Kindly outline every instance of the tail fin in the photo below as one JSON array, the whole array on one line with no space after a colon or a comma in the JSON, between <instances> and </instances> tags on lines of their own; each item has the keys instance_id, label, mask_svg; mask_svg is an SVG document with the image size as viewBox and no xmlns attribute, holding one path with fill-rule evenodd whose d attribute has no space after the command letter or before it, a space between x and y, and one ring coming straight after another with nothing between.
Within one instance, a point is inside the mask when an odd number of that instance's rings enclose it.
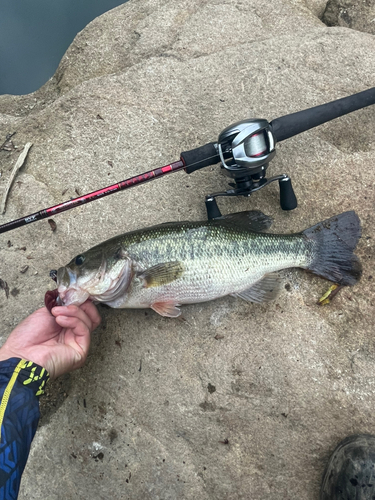
<instances>
[{"instance_id":1,"label":"tail fin","mask_svg":"<svg viewBox=\"0 0 375 500\"><path fill-rule=\"evenodd\" d=\"M333 217L305 230L303 233L308 239L312 240L316 243L314 251L315 254L313 262L307 267L311 271L336 283L344 285L353 285L359 281L362 273L362 269L361 264L357 256L353 252L361 236L361 227L359 218L354 211L349 211Z\"/></svg>"}]
</instances>

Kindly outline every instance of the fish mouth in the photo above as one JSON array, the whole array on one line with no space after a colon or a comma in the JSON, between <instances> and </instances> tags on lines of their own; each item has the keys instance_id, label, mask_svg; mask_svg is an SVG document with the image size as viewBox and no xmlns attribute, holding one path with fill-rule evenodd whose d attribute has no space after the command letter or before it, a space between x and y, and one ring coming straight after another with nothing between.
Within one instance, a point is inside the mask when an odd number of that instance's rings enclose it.
<instances>
[{"instance_id":1,"label":"fish mouth","mask_svg":"<svg viewBox=\"0 0 375 500\"><path fill-rule=\"evenodd\" d=\"M110 302L115 300L126 292L132 278L131 262L126 259L123 266L117 271L107 271L107 265L104 259L99 269L91 278L85 279L79 276L68 268L60 268L57 273L57 285L58 298L55 300L57 305L72 305L80 305L89 299L95 302Z\"/></svg>"},{"instance_id":2,"label":"fish mouth","mask_svg":"<svg viewBox=\"0 0 375 500\"><path fill-rule=\"evenodd\" d=\"M59 296L56 300L56 305L66 305L64 306L73 305L80 305L86 301L89 297L89 293L86 292L80 289L73 289L75 288L67 289L62 289L59 287L57 288Z\"/></svg>"},{"instance_id":3,"label":"fish mouth","mask_svg":"<svg viewBox=\"0 0 375 500\"><path fill-rule=\"evenodd\" d=\"M57 288L58 296L56 299L56 305L79 305L85 302L89 297L89 293L85 290L80 287L78 283L77 274L67 267L63 267L58 269L57 274Z\"/></svg>"}]
</instances>

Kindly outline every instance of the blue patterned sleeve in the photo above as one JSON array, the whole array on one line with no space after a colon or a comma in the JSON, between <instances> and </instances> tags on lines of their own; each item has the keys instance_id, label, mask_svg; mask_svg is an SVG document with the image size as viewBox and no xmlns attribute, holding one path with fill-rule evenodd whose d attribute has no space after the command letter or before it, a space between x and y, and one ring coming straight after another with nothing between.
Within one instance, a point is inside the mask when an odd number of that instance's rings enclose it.
<instances>
[{"instance_id":1,"label":"blue patterned sleeve","mask_svg":"<svg viewBox=\"0 0 375 500\"><path fill-rule=\"evenodd\" d=\"M49 376L45 369L27 360L15 358L0 362L0 458L0 500L13 500L17 499L21 478L29 453L32 440L35 434L40 415L38 398L44 391L44 387Z\"/></svg>"}]
</instances>

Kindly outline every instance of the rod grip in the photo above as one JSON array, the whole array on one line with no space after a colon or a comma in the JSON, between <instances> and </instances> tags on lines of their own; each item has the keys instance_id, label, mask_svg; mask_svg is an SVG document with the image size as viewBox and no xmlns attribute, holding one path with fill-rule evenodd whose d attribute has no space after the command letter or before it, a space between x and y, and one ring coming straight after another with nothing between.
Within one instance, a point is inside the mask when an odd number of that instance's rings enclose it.
<instances>
[{"instance_id":1,"label":"rod grip","mask_svg":"<svg viewBox=\"0 0 375 500\"><path fill-rule=\"evenodd\" d=\"M272 132L276 141L279 142L322 124L326 122L370 105L375 104L375 87L369 89L356 94L339 99L331 102L277 118L270 122Z\"/></svg>"},{"instance_id":2,"label":"rod grip","mask_svg":"<svg viewBox=\"0 0 375 500\"><path fill-rule=\"evenodd\" d=\"M181 152L181 158L185 165L185 171L189 174L195 171L210 165L213 165L220 162L220 157L218 152L216 148L216 143L209 143L205 145L189 151Z\"/></svg>"}]
</instances>

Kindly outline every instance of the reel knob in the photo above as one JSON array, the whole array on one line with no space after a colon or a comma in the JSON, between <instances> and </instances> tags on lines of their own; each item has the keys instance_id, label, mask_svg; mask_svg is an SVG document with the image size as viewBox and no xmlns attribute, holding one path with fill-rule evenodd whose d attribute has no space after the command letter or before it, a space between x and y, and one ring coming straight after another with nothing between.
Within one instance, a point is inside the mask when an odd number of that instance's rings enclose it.
<instances>
[{"instance_id":1,"label":"reel knob","mask_svg":"<svg viewBox=\"0 0 375 500\"><path fill-rule=\"evenodd\" d=\"M287 211L295 209L297 206L297 200L292 186L291 179L287 176L283 177L285 178L279 179L280 197L280 205L282 209Z\"/></svg>"}]
</instances>

